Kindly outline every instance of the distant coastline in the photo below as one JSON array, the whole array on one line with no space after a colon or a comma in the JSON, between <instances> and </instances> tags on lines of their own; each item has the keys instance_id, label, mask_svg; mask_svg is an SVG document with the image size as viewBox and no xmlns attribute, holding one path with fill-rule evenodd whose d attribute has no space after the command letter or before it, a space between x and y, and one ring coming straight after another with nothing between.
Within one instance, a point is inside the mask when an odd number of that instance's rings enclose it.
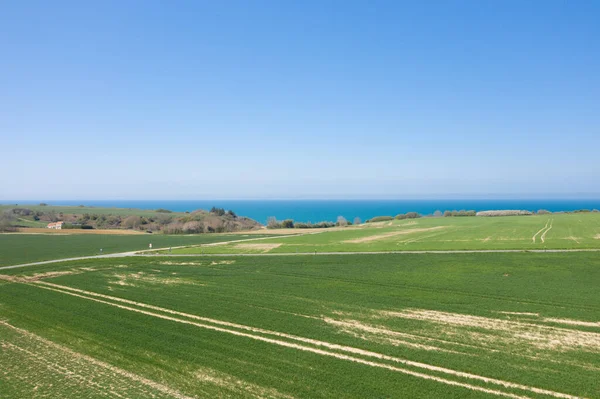
<instances>
[{"instance_id":1,"label":"distant coastline","mask_svg":"<svg viewBox=\"0 0 600 399\"><path fill-rule=\"evenodd\" d=\"M394 216L400 213L417 212L423 215L432 214L436 211L455 210L473 210L477 211L492 210L520 209L534 212L543 209L553 212L570 211L582 209L600 209L600 199L585 199L456 199L356 200L179 200L61 200L49 201L45 200L33 201L18 200L10 201L0 201L1 204L36 204L44 202L54 205L80 205L102 207L148 209L157 209L162 208L177 212L192 211L198 209L209 209L214 206L234 210L238 215L248 217L264 224L268 217L273 216L280 220L289 219L301 222L335 221L339 215L349 220L359 217L363 221L378 216Z\"/></svg>"}]
</instances>

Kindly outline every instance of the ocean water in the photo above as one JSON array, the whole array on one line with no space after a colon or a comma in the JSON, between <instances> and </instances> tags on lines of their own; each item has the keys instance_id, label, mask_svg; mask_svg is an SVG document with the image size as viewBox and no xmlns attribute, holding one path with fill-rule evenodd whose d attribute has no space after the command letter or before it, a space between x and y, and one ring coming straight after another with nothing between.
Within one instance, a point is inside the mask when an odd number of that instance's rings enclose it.
<instances>
[{"instance_id":1,"label":"ocean water","mask_svg":"<svg viewBox=\"0 0 600 399\"><path fill-rule=\"evenodd\" d=\"M545 209L553 212L583 209L600 209L600 199L482 199L436 199L416 200L409 200L179 200L68 200L46 201L2 201L6 203L17 203L21 204L45 202L52 205L81 205L103 207L150 209L162 208L181 212L199 209L209 209L214 206L232 210L240 216L246 216L265 224L268 217L273 216L279 220L290 219L301 222L335 221L339 215L352 222L356 216L363 221L376 216L394 216L400 213L417 212L424 215L431 214L437 210L488 210L517 209L534 211Z\"/></svg>"}]
</instances>

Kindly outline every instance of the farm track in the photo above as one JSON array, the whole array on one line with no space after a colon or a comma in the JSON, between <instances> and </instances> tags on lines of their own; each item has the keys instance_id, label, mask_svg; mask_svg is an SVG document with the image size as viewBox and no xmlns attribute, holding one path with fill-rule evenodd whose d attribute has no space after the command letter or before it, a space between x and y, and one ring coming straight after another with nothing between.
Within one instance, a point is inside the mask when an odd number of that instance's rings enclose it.
<instances>
[{"instance_id":1,"label":"farm track","mask_svg":"<svg viewBox=\"0 0 600 399\"><path fill-rule=\"evenodd\" d=\"M469 373L391 356L362 349L264 329L195 315L116 297L42 281L28 283L29 285L134 312L166 320L249 339L350 362L366 366L385 369L414 377L437 382L443 384L494 395L518 399L530 398L522 394L532 393L556 398L573 399L578 398L572 395Z\"/></svg>"}]
</instances>

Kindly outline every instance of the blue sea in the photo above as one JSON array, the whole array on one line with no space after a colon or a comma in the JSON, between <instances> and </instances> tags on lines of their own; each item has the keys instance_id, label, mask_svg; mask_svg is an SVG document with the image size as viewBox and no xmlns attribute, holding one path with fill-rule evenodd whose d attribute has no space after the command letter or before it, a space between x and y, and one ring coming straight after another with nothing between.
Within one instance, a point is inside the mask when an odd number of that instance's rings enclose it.
<instances>
[{"instance_id":1,"label":"blue sea","mask_svg":"<svg viewBox=\"0 0 600 399\"><path fill-rule=\"evenodd\" d=\"M460 199L430 199L418 200L409 200L68 200L46 201L2 201L6 203L33 204L44 202L53 205L81 205L103 207L154 209L162 208L181 212L202 209L207 210L214 206L234 211L238 216L246 216L262 223L266 222L268 217L273 216L279 220L290 219L301 222L335 221L339 215L352 222L356 216L363 221L376 216L394 216L400 213L415 212L425 215L431 214L437 210L490 210L515 209L535 211L545 209L553 212L583 209L600 209L600 199Z\"/></svg>"}]
</instances>

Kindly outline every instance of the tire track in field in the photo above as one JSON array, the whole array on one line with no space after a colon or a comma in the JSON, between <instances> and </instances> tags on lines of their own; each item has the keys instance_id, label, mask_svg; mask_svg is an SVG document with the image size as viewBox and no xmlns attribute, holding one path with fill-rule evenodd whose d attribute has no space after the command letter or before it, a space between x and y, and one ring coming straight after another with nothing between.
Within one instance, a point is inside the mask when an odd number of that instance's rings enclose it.
<instances>
[{"instance_id":1,"label":"tire track in field","mask_svg":"<svg viewBox=\"0 0 600 399\"><path fill-rule=\"evenodd\" d=\"M11 329L21 335L21 340L16 344L5 341L0 341L2 350L8 349L19 352L44 365L49 369L70 379L74 379L86 384L98 390L102 396L110 396L108 393L119 398L129 398L132 392L124 392L120 393L116 391L123 381L135 382L140 386L132 386L133 389L146 388L139 392L147 397L156 397L160 394L177 399L195 399L192 397L184 395L178 391L160 383L143 377L86 355L77 352L39 336L31 332L14 326L0 319L0 326ZM66 359L57 359L47 353L39 353L41 348L26 348L24 338L54 350L59 354L66 354L71 362L79 366L79 372L69 368ZM117 376L121 379L119 383L105 380L107 376ZM155 390L156 394L145 390L149 388ZM93 380L101 376L99 383Z\"/></svg>"},{"instance_id":2,"label":"tire track in field","mask_svg":"<svg viewBox=\"0 0 600 399\"><path fill-rule=\"evenodd\" d=\"M547 230L545 230L542 234L540 238L542 243L546 242L545 241L546 234L552 229L553 225L553 220L555 219L552 219L550 223L550 225Z\"/></svg>"},{"instance_id":3,"label":"tire track in field","mask_svg":"<svg viewBox=\"0 0 600 399\"><path fill-rule=\"evenodd\" d=\"M550 221L550 218L549 218L546 223L545 226L533 235L532 240L535 245L536 242L536 238L541 232L547 228Z\"/></svg>"},{"instance_id":4,"label":"tire track in field","mask_svg":"<svg viewBox=\"0 0 600 399\"><path fill-rule=\"evenodd\" d=\"M449 379L380 362L381 360L400 364L433 372L441 373L460 378L470 379L504 388L527 391L538 394L564 399L578 399L579 397L567 394L496 379L418 362L407 360L361 349L259 328L198 316L160 307L93 292L41 281L30 284L37 287L81 298L154 317L215 331L221 332L294 349L348 361L373 367L385 369L411 376L480 392L517 399L525 399L529 397ZM204 322L205 323L183 319L138 308L148 309ZM378 359L379 361L363 359L355 355ZM272 338L257 334L271 335L277 338ZM284 338L297 342L290 342L278 338ZM334 352L330 350L340 351L345 353ZM125 303L125 305L113 302ZM317 346L307 346L306 344Z\"/></svg>"}]
</instances>

